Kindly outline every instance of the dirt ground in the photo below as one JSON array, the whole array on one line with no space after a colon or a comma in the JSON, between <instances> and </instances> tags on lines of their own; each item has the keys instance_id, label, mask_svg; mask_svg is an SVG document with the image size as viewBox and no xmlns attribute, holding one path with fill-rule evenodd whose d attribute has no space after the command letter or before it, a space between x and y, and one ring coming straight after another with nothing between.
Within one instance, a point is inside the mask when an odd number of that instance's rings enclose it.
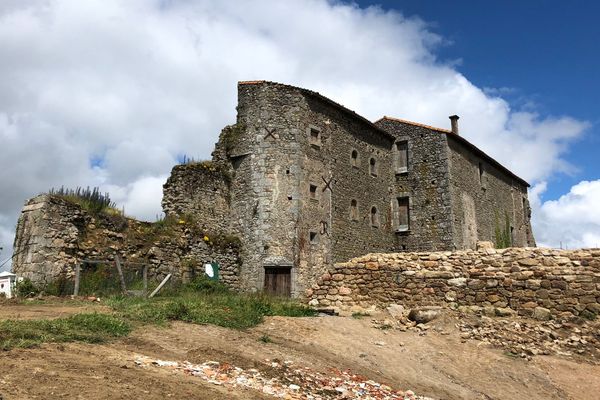
<instances>
[{"instance_id":1,"label":"dirt ground","mask_svg":"<svg viewBox=\"0 0 600 400\"><path fill-rule=\"evenodd\" d=\"M265 370L265 359L290 360L297 366L305 366L324 372L331 368L347 369L398 389L410 389L420 395L443 399L598 399L600 391L600 366L563 357L537 356L530 361L508 356L484 343L470 340L463 343L452 319L444 318L431 322L432 328L421 334L414 331L383 330L374 328L369 317L360 318L324 316L312 318L271 317L259 326L244 332L217 327L175 323L165 328L149 326L136 329L129 337L104 345L70 344L47 344L35 349L17 349L0 353L0 396L1 400L20 399L253 399L273 398L256 391L215 385L191 376L176 374L168 369L139 367L134 363L137 354L167 360L200 363L210 360L229 363L239 367ZM106 309L101 305L63 304L54 305L38 304L21 305L4 303L0 307L0 319L57 317L77 312Z\"/></svg>"}]
</instances>

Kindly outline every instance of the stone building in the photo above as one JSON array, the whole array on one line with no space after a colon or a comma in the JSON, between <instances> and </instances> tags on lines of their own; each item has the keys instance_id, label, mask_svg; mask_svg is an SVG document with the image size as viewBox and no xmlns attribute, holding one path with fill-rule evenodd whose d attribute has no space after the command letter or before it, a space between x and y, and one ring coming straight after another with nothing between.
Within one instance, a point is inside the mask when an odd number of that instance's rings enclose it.
<instances>
[{"instance_id":1,"label":"stone building","mask_svg":"<svg viewBox=\"0 0 600 400\"><path fill-rule=\"evenodd\" d=\"M239 280L242 287L301 297L331 265L371 252L411 251L433 251L475 248L477 241L485 240L516 247L535 246L530 223L530 209L527 196L527 183L458 134L458 116L451 117L453 130L446 130L389 117L385 117L374 123L318 93L306 89L265 81L239 82L236 124L224 128L215 149L212 162L199 167L193 164L176 166L164 187L163 208L167 215L190 215L217 234L238 236L242 245Z\"/></svg>"}]
</instances>

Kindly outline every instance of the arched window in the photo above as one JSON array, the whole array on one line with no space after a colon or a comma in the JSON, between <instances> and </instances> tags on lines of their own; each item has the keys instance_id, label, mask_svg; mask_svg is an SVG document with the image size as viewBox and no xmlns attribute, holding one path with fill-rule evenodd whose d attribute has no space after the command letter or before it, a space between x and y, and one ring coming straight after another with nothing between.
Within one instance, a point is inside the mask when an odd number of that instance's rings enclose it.
<instances>
[{"instance_id":1,"label":"arched window","mask_svg":"<svg viewBox=\"0 0 600 400\"><path fill-rule=\"evenodd\" d=\"M370 159L369 168L370 174L373 176L377 176L377 169L375 157Z\"/></svg>"},{"instance_id":2,"label":"arched window","mask_svg":"<svg viewBox=\"0 0 600 400\"><path fill-rule=\"evenodd\" d=\"M357 150L353 150L351 154L351 165L354 167L358 167L358 152Z\"/></svg>"},{"instance_id":3,"label":"arched window","mask_svg":"<svg viewBox=\"0 0 600 400\"><path fill-rule=\"evenodd\" d=\"M374 227L379 227L379 216L377 208L374 205L371 209L371 225Z\"/></svg>"},{"instance_id":4,"label":"arched window","mask_svg":"<svg viewBox=\"0 0 600 400\"><path fill-rule=\"evenodd\" d=\"M350 211L350 216L351 220L355 220L353 221L359 220L359 214L357 201L354 199L351 200Z\"/></svg>"}]
</instances>

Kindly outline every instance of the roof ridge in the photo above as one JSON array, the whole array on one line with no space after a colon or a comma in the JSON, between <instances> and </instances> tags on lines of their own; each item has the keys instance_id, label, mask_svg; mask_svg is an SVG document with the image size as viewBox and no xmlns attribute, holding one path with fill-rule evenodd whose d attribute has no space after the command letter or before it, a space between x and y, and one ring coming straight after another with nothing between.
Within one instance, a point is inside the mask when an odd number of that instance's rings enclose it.
<instances>
[{"instance_id":1,"label":"roof ridge","mask_svg":"<svg viewBox=\"0 0 600 400\"><path fill-rule=\"evenodd\" d=\"M404 123L416 126L422 127L433 130L446 133L452 133L452 131L447 129L441 128L436 127L416 122L399 118L386 116L385 115L377 121L375 122L378 122L385 119Z\"/></svg>"},{"instance_id":2,"label":"roof ridge","mask_svg":"<svg viewBox=\"0 0 600 400\"><path fill-rule=\"evenodd\" d=\"M238 85L251 85L266 84L275 85L290 89L298 90L306 94L312 95L357 118L385 137L394 140L394 136L371 121L356 112L320 93L312 90L301 87L283 83L265 80L256 80L254 81L238 81Z\"/></svg>"}]
</instances>

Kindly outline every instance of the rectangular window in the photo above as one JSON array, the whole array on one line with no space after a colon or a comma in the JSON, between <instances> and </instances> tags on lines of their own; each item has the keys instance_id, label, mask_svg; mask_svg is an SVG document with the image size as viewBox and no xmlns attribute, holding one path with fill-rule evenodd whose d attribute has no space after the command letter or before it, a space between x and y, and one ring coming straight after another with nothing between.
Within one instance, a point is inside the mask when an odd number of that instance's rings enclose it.
<instances>
[{"instance_id":1,"label":"rectangular window","mask_svg":"<svg viewBox=\"0 0 600 400\"><path fill-rule=\"evenodd\" d=\"M394 163L395 173L399 174L408 172L408 141L400 141L402 142L397 142L395 146L396 146L394 154Z\"/></svg>"},{"instance_id":2,"label":"rectangular window","mask_svg":"<svg viewBox=\"0 0 600 400\"><path fill-rule=\"evenodd\" d=\"M485 179L486 179L485 174L485 172L483 164L480 162L479 161L478 168L479 174L479 178L480 186L484 189L486 188L486 184Z\"/></svg>"},{"instance_id":3,"label":"rectangular window","mask_svg":"<svg viewBox=\"0 0 600 400\"><path fill-rule=\"evenodd\" d=\"M369 164L369 171L371 175L376 177L377 175L377 167L375 158L371 158Z\"/></svg>"},{"instance_id":4,"label":"rectangular window","mask_svg":"<svg viewBox=\"0 0 600 400\"><path fill-rule=\"evenodd\" d=\"M321 130L313 126L312 126L308 128L309 134L309 142L311 146L316 147L320 147L321 145Z\"/></svg>"},{"instance_id":5,"label":"rectangular window","mask_svg":"<svg viewBox=\"0 0 600 400\"><path fill-rule=\"evenodd\" d=\"M396 230L399 232L409 231L409 197L401 197L397 199L397 203L396 226Z\"/></svg>"},{"instance_id":6,"label":"rectangular window","mask_svg":"<svg viewBox=\"0 0 600 400\"><path fill-rule=\"evenodd\" d=\"M356 221L360 220L359 219L359 213L357 201L353 199L354 200L351 200L350 212L350 216L351 220Z\"/></svg>"},{"instance_id":7,"label":"rectangular window","mask_svg":"<svg viewBox=\"0 0 600 400\"><path fill-rule=\"evenodd\" d=\"M309 193L310 199L317 200L317 186L311 184L309 188Z\"/></svg>"},{"instance_id":8,"label":"rectangular window","mask_svg":"<svg viewBox=\"0 0 600 400\"><path fill-rule=\"evenodd\" d=\"M317 244L318 242L318 237L316 232L310 232L309 235L309 240L311 244Z\"/></svg>"}]
</instances>

